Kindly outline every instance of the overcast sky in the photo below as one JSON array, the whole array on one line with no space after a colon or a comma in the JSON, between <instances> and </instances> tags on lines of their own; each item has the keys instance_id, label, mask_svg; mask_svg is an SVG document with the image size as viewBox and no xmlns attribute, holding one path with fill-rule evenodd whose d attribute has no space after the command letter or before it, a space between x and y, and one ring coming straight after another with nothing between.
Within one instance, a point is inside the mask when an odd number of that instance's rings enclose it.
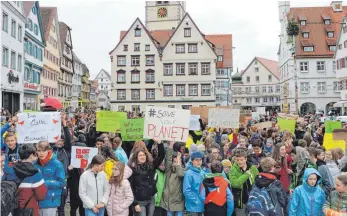
<instances>
[{"instance_id":1,"label":"overcast sky","mask_svg":"<svg viewBox=\"0 0 347 216\"><path fill-rule=\"evenodd\" d=\"M199 0L188 0L186 9L202 32L205 34L233 34L234 60L234 67L240 70L244 69L256 55L257 56L277 60L277 54L279 42L280 27L278 16L278 5L277 1L273 0L266 1L262 0L247 1L241 0L211 0L207 1ZM59 20L64 22L72 28L72 35L73 49L81 61L87 65L90 71L92 80L102 68L111 73L110 57L108 53L114 48L119 41L119 32L122 30L128 30L130 26L138 16L145 23L145 1L135 0L115 0L111 1L95 0L80 1L74 0L45 0L40 2L40 6L53 6L58 8L58 14ZM291 1L291 7L312 6L326 6L330 5L330 1L307 1Z\"/></svg>"}]
</instances>

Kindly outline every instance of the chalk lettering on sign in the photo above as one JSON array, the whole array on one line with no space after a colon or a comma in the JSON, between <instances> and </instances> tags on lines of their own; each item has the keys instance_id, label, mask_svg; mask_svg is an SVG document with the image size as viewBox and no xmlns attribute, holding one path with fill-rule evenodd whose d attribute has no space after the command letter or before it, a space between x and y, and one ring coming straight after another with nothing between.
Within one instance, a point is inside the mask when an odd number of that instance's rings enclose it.
<instances>
[{"instance_id":1,"label":"chalk lettering on sign","mask_svg":"<svg viewBox=\"0 0 347 216\"><path fill-rule=\"evenodd\" d=\"M25 136L24 139L24 141L47 141L48 139L48 137L43 136L33 137Z\"/></svg>"},{"instance_id":2,"label":"chalk lettering on sign","mask_svg":"<svg viewBox=\"0 0 347 216\"><path fill-rule=\"evenodd\" d=\"M157 111L153 109L150 109L149 111L149 115L150 117L154 117L154 116L158 118L165 118L169 117L171 118L175 118L175 111L170 111L172 112L163 110L157 110Z\"/></svg>"},{"instance_id":3,"label":"chalk lettering on sign","mask_svg":"<svg viewBox=\"0 0 347 216\"><path fill-rule=\"evenodd\" d=\"M27 113L29 119L30 118L36 118L36 115L35 115L31 113Z\"/></svg>"},{"instance_id":4,"label":"chalk lettering on sign","mask_svg":"<svg viewBox=\"0 0 347 216\"><path fill-rule=\"evenodd\" d=\"M43 120L32 119L30 123L30 126L43 125L47 124L47 122Z\"/></svg>"},{"instance_id":5,"label":"chalk lettering on sign","mask_svg":"<svg viewBox=\"0 0 347 216\"><path fill-rule=\"evenodd\" d=\"M172 140L178 139L182 140L184 136L184 133L189 130L188 128L178 127L163 126L159 127L153 124L149 124L148 127L148 136L158 138L156 137L161 137L165 139Z\"/></svg>"}]
</instances>

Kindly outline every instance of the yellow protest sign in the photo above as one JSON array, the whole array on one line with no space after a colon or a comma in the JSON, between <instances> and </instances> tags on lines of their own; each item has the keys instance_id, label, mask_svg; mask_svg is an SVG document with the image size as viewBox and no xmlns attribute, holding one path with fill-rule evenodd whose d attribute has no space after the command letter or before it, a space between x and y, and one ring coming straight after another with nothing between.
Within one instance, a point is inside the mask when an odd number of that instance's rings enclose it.
<instances>
[{"instance_id":1,"label":"yellow protest sign","mask_svg":"<svg viewBox=\"0 0 347 216\"><path fill-rule=\"evenodd\" d=\"M119 134L120 130L120 122L127 119L127 113L123 112L102 111L101 112L100 110L97 114L96 130L102 132L114 132L112 133L118 132Z\"/></svg>"},{"instance_id":2,"label":"yellow protest sign","mask_svg":"<svg viewBox=\"0 0 347 216\"><path fill-rule=\"evenodd\" d=\"M280 117L277 117L277 123L280 127L281 131L287 130L291 132L293 134L294 134L296 122L296 120L285 119Z\"/></svg>"},{"instance_id":3,"label":"yellow protest sign","mask_svg":"<svg viewBox=\"0 0 347 216\"><path fill-rule=\"evenodd\" d=\"M334 140L333 138L333 134L331 133L325 133L323 141L323 145L326 149L327 150L334 148L342 148L340 149L345 150L345 141L343 140Z\"/></svg>"}]
</instances>

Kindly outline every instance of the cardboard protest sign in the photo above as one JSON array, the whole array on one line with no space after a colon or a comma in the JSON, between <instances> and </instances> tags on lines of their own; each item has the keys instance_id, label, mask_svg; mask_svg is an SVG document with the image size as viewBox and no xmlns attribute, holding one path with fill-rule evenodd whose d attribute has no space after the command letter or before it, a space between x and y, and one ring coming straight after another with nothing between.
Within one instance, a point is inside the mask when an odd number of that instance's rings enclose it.
<instances>
[{"instance_id":1,"label":"cardboard protest sign","mask_svg":"<svg viewBox=\"0 0 347 216\"><path fill-rule=\"evenodd\" d=\"M72 146L71 153L71 164L73 168L86 168L91 161L94 156L98 154L98 148L83 147L77 146Z\"/></svg>"},{"instance_id":2,"label":"cardboard protest sign","mask_svg":"<svg viewBox=\"0 0 347 216\"><path fill-rule=\"evenodd\" d=\"M120 123L122 140L125 141L132 141L143 140L144 128L144 120L143 118L139 118L137 119L130 119L122 120Z\"/></svg>"},{"instance_id":3,"label":"cardboard protest sign","mask_svg":"<svg viewBox=\"0 0 347 216\"><path fill-rule=\"evenodd\" d=\"M209 106L206 106L202 107L191 107L190 109L191 111L191 115L200 115L200 117L204 124L207 124L208 122L208 117L209 109L212 108L225 108L230 109L233 107L231 106L221 106L215 107Z\"/></svg>"},{"instance_id":4,"label":"cardboard protest sign","mask_svg":"<svg viewBox=\"0 0 347 216\"><path fill-rule=\"evenodd\" d=\"M291 132L293 134L294 134L296 122L296 120L282 119L284 118L278 117L277 120L278 122L277 123L280 127L281 131L287 130Z\"/></svg>"},{"instance_id":5,"label":"cardboard protest sign","mask_svg":"<svg viewBox=\"0 0 347 216\"><path fill-rule=\"evenodd\" d=\"M127 114L126 112L122 112L104 111L100 111L96 113L98 114L97 115L96 130L102 132L120 132L120 122L127 119Z\"/></svg>"},{"instance_id":6,"label":"cardboard protest sign","mask_svg":"<svg viewBox=\"0 0 347 216\"><path fill-rule=\"evenodd\" d=\"M200 128L200 124L199 119L200 119L200 115L190 115L190 121L189 130L198 130L202 129Z\"/></svg>"},{"instance_id":7,"label":"cardboard protest sign","mask_svg":"<svg viewBox=\"0 0 347 216\"><path fill-rule=\"evenodd\" d=\"M269 129L267 128L271 128L273 123L270 121L266 122L264 122L258 123L254 125L258 130L263 130L264 128Z\"/></svg>"},{"instance_id":8,"label":"cardboard protest sign","mask_svg":"<svg viewBox=\"0 0 347 216\"><path fill-rule=\"evenodd\" d=\"M144 132L143 137L151 139L156 138L162 140L179 141L186 142L188 138L189 127L190 121L190 110L185 110L169 108L148 106L147 105L146 110L144 125Z\"/></svg>"},{"instance_id":9,"label":"cardboard protest sign","mask_svg":"<svg viewBox=\"0 0 347 216\"><path fill-rule=\"evenodd\" d=\"M326 133L330 133L332 134L335 128L336 129L341 129L342 127L342 123L339 121L327 121L329 120L325 121L325 135Z\"/></svg>"},{"instance_id":10,"label":"cardboard protest sign","mask_svg":"<svg viewBox=\"0 0 347 216\"><path fill-rule=\"evenodd\" d=\"M58 112L30 112L26 113L18 113L18 120L16 128L18 136L18 143L22 144L29 143L37 143L40 141L47 141L51 143L54 143L60 140L61 134L61 114Z\"/></svg>"},{"instance_id":11,"label":"cardboard protest sign","mask_svg":"<svg viewBox=\"0 0 347 216\"><path fill-rule=\"evenodd\" d=\"M344 134L342 129L342 125L340 121L331 121L327 120L326 122L325 120L325 132L323 140L323 146L328 150L332 148L340 148L343 150L345 150L345 140L347 137L343 137Z\"/></svg>"},{"instance_id":12,"label":"cardboard protest sign","mask_svg":"<svg viewBox=\"0 0 347 216\"><path fill-rule=\"evenodd\" d=\"M230 128L239 128L240 110L238 109L233 109L215 108L211 108L210 110L209 108L208 125L209 127L213 127Z\"/></svg>"},{"instance_id":13,"label":"cardboard protest sign","mask_svg":"<svg viewBox=\"0 0 347 216\"><path fill-rule=\"evenodd\" d=\"M257 112L261 115L266 115L266 111L265 107L257 107L256 109L256 113Z\"/></svg>"},{"instance_id":14,"label":"cardboard protest sign","mask_svg":"<svg viewBox=\"0 0 347 216\"><path fill-rule=\"evenodd\" d=\"M258 112L252 112L252 119L258 121L260 120L260 117Z\"/></svg>"}]
</instances>

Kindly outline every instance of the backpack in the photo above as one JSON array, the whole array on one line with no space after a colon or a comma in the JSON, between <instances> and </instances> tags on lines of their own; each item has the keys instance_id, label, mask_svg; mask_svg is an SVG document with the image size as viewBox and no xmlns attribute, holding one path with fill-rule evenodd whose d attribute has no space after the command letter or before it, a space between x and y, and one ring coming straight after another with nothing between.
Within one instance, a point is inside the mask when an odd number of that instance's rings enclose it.
<instances>
[{"instance_id":1,"label":"backpack","mask_svg":"<svg viewBox=\"0 0 347 216\"><path fill-rule=\"evenodd\" d=\"M249 216L276 216L276 207L273 202L269 192L269 188L274 184L272 183L267 187L260 188L255 185L253 187L250 193L249 198L247 204L247 211Z\"/></svg>"},{"instance_id":2,"label":"backpack","mask_svg":"<svg viewBox=\"0 0 347 216\"><path fill-rule=\"evenodd\" d=\"M1 215L6 216L7 216L17 208L18 208L18 198L17 194L18 194L17 190L18 188L19 182L15 181L2 181L1 184Z\"/></svg>"}]
</instances>

